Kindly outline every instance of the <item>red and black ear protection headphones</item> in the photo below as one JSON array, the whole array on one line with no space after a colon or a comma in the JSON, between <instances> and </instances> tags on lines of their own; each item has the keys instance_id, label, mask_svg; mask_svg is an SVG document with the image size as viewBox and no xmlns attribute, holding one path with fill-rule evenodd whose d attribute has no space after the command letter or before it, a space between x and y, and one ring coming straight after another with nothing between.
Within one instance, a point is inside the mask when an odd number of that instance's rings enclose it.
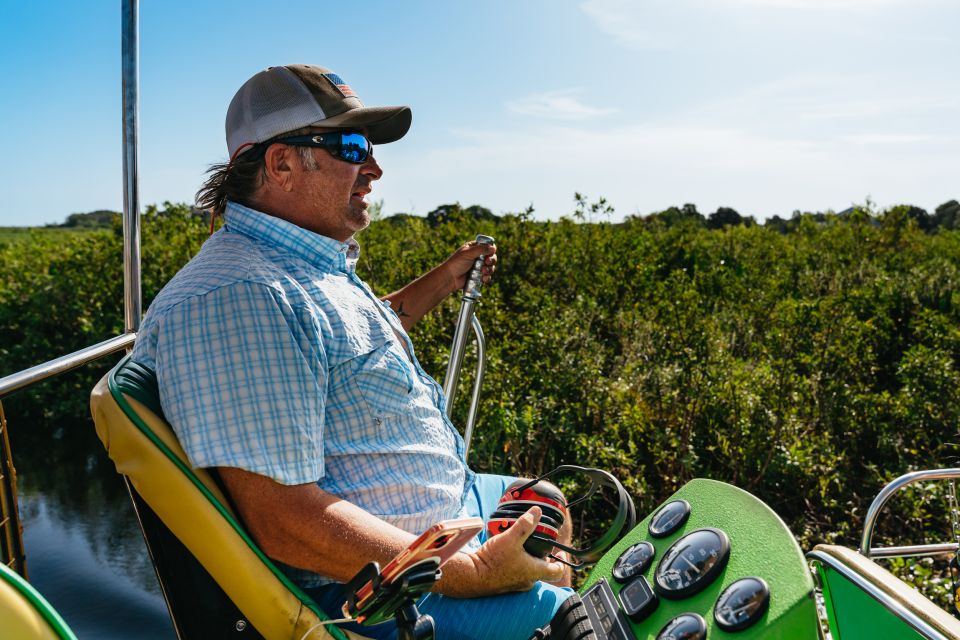
<instances>
[{"instance_id":1,"label":"red and black ear protection headphones","mask_svg":"<svg viewBox=\"0 0 960 640\"><path fill-rule=\"evenodd\" d=\"M539 506L542 512L541 521L523 545L527 552L538 557L546 557L555 548L565 551L580 561L576 564L555 556L550 556L576 569L595 562L625 533L636 525L635 504L620 482L608 472L598 469L569 465L562 465L531 481L518 480L511 484L498 503L497 510L492 513L487 524L488 535L493 536L506 530L532 506ZM588 499L603 487L613 488L617 492L618 508L613 523L593 544L583 549L572 548L557 542L560 528L569 517L569 508ZM591 485L583 495L568 502L557 487L545 480L550 477L562 473L577 473L589 476Z\"/></svg>"}]
</instances>

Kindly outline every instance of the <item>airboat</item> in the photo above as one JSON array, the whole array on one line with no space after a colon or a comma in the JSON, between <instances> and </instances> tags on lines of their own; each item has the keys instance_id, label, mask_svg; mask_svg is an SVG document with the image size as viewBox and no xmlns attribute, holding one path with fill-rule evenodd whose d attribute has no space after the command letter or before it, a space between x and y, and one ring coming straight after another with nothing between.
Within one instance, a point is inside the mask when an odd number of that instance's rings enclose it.
<instances>
[{"instance_id":1,"label":"airboat","mask_svg":"<svg viewBox=\"0 0 960 640\"><path fill-rule=\"evenodd\" d=\"M859 548L820 544L805 554L784 522L762 500L732 485L708 479L693 479L626 531L595 562L578 589L583 611L580 629L552 629L552 636L619 640L740 639L825 640L912 639L941 640L960 639L960 621L876 562L880 559L954 556L960 551L960 517L955 486L960 469L929 469L902 475L882 489L869 507ZM92 390L91 405L99 437L126 484L177 638L255 638L305 640L363 638L329 623L321 609L276 567L248 534L214 474L204 469L193 469L163 415L154 374L126 356ZM131 350L141 318L138 165L138 1L122 0L124 334L0 379L0 398L106 356ZM66 622L27 580L11 450L0 410L0 637L13 640L76 639ZM949 514L957 540L935 544L874 546L874 530L887 502L906 487L929 482L948 482ZM463 294L444 387L451 408L471 330L476 337L478 359L464 436L469 451L484 372L484 335L477 315L480 287L469 282Z\"/></svg>"}]
</instances>

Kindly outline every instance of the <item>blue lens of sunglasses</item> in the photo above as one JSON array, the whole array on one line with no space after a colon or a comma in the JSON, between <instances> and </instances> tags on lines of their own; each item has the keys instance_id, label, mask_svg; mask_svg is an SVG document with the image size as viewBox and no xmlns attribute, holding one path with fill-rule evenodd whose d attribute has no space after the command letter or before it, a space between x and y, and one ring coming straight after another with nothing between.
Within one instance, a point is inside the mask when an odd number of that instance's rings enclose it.
<instances>
[{"instance_id":1,"label":"blue lens of sunglasses","mask_svg":"<svg viewBox=\"0 0 960 640\"><path fill-rule=\"evenodd\" d=\"M358 164L366 161L370 153L371 145L368 139L360 133L340 133L340 139L339 148L330 150L336 156L345 161Z\"/></svg>"}]
</instances>

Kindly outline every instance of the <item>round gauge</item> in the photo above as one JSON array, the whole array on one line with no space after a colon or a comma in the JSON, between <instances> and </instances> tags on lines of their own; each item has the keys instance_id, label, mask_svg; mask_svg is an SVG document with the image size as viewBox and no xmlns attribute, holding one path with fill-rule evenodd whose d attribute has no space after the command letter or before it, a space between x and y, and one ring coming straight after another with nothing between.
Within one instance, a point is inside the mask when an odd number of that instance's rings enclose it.
<instances>
[{"instance_id":1,"label":"round gauge","mask_svg":"<svg viewBox=\"0 0 960 640\"><path fill-rule=\"evenodd\" d=\"M705 620L699 615L695 613L684 613L673 618L663 627L657 636L657 640L704 640L706 637L707 629Z\"/></svg>"},{"instance_id":2,"label":"round gauge","mask_svg":"<svg viewBox=\"0 0 960 640\"><path fill-rule=\"evenodd\" d=\"M758 621L768 609L770 595L768 586L764 580L758 577L748 577L736 581L726 588L720 596L715 607L714 617L718 625L726 631L736 631L747 628Z\"/></svg>"},{"instance_id":3,"label":"round gauge","mask_svg":"<svg viewBox=\"0 0 960 640\"><path fill-rule=\"evenodd\" d=\"M704 528L692 532L676 541L667 551L658 564L655 574L655 589L658 594L669 599L679 599L691 596L706 588L723 571L729 558L730 544L728 536L722 530L711 528Z\"/></svg>"},{"instance_id":4,"label":"round gauge","mask_svg":"<svg viewBox=\"0 0 960 640\"><path fill-rule=\"evenodd\" d=\"M651 536L655 538L662 538L668 536L676 531L685 524L690 514L691 508L689 503L684 500L675 500L663 506L652 518L648 529Z\"/></svg>"},{"instance_id":5,"label":"round gauge","mask_svg":"<svg viewBox=\"0 0 960 640\"><path fill-rule=\"evenodd\" d=\"M656 554L656 550L650 542L643 541L627 548L618 558L612 572L612 576L618 581L622 583L646 571Z\"/></svg>"}]
</instances>

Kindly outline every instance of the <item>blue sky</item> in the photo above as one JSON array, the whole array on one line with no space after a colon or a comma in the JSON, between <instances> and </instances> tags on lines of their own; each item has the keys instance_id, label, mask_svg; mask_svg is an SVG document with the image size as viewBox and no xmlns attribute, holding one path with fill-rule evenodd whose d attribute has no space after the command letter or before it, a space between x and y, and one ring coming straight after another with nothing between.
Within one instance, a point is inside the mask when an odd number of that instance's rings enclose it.
<instances>
[{"instance_id":1,"label":"blue sky","mask_svg":"<svg viewBox=\"0 0 960 640\"><path fill-rule=\"evenodd\" d=\"M415 124L403 141L376 149L385 174L372 195L383 199L385 213L425 213L442 203L483 204L496 212L519 211L532 204L538 217L554 219L572 212L574 191L611 200L617 218L693 201L706 214L724 205L761 218L804 210L842 209L870 198L880 206L909 202L929 209L960 194L960 49L956 46L960 6L955 0L486 0L482 2L282 2L185 2L171 0L141 5L141 202L191 201L208 164L225 160L223 120L231 96L247 77L269 65L308 61L335 69L367 104L410 104ZM120 2L3 2L0 26L0 67L4 80L0 111L7 160L0 175L0 226L61 222L69 213L122 206L120 107Z\"/></svg>"}]
</instances>

